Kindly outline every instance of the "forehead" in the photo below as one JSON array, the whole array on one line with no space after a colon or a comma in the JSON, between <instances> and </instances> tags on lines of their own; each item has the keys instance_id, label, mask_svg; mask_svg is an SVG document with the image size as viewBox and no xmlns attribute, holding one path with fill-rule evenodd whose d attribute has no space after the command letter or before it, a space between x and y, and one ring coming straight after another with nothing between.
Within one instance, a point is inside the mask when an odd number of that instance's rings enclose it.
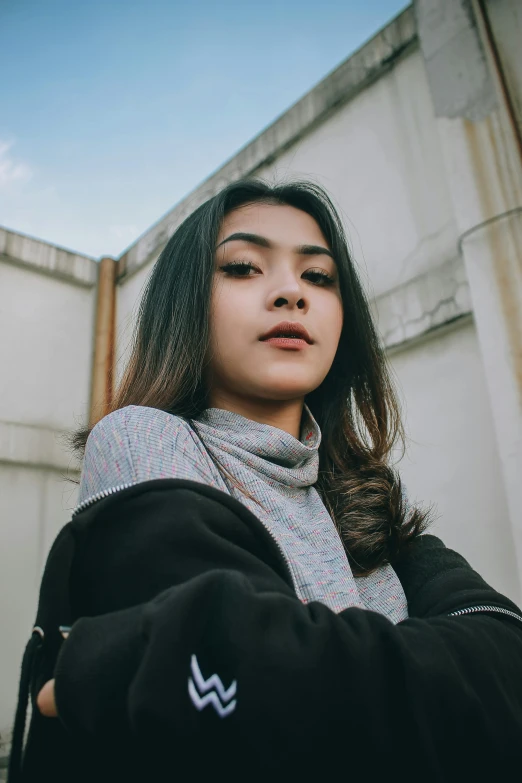
<instances>
[{"instance_id":1,"label":"forehead","mask_svg":"<svg viewBox=\"0 0 522 783\"><path fill-rule=\"evenodd\" d=\"M307 213L288 205L255 204L243 205L232 211L225 217L218 236L218 244L230 234L238 232L257 234L268 239L274 244L282 246L297 246L307 244L316 244L328 246L323 234L315 220Z\"/></svg>"}]
</instances>

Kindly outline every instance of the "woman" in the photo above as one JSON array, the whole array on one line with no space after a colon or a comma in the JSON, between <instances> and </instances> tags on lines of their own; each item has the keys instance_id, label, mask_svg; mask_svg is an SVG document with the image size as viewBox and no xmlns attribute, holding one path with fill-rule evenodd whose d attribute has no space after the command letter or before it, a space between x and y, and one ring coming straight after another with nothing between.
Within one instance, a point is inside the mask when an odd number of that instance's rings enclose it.
<instances>
[{"instance_id":1,"label":"woman","mask_svg":"<svg viewBox=\"0 0 522 783\"><path fill-rule=\"evenodd\" d=\"M384 356L335 210L321 188L304 182L271 187L255 180L232 184L196 210L175 232L154 267L141 305L134 348L110 414L75 437L78 447L86 446L78 507L52 549L43 580L36 626L24 660L10 780L35 780L44 770L52 780L202 780L207 777L295 779L358 773L371 780L400 774L402 780L453 780L499 773L518 752L522 726L522 614L512 602L489 587L461 557L424 532L427 514L406 504L399 479L389 465L390 453L403 431ZM25 711L24 695L30 686L35 708L21 769L19 764Z\"/></svg>"}]
</instances>

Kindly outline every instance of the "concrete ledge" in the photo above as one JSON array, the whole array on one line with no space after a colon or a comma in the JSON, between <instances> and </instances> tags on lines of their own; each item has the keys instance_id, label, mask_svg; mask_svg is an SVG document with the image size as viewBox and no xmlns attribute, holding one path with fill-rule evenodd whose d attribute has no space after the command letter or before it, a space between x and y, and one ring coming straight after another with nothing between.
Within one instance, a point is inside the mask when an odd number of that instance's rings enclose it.
<instances>
[{"instance_id":1,"label":"concrete ledge","mask_svg":"<svg viewBox=\"0 0 522 783\"><path fill-rule=\"evenodd\" d=\"M118 276L131 274L156 258L181 222L200 205L226 185L243 177L255 174L256 170L269 163L330 115L337 108L350 100L389 70L400 58L417 45L416 25L412 7L409 6L387 26L337 68L191 193L139 239L119 260Z\"/></svg>"},{"instance_id":2,"label":"concrete ledge","mask_svg":"<svg viewBox=\"0 0 522 783\"><path fill-rule=\"evenodd\" d=\"M63 441L66 432L43 427L12 422L0 421L0 464L4 463L33 468L43 468L77 474L79 472L74 457L67 449Z\"/></svg>"},{"instance_id":3,"label":"concrete ledge","mask_svg":"<svg viewBox=\"0 0 522 783\"><path fill-rule=\"evenodd\" d=\"M55 277L74 284L90 288L96 286L98 265L94 259L12 231L0 227L0 262L21 266L28 267L37 272Z\"/></svg>"},{"instance_id":4,"label":"concrete ledge","mask_svg":"<svg viewBox=\"0 0 522 783\"><path fill-rule=\"evenodd\" d=\"M389 352L401 349L413 341L417 341L433 330L472 313L472 305L469 287L462 257L457 257L440 266L379 297L372 303L379 330L386 348Z\"/></svg>"}]
</instances>

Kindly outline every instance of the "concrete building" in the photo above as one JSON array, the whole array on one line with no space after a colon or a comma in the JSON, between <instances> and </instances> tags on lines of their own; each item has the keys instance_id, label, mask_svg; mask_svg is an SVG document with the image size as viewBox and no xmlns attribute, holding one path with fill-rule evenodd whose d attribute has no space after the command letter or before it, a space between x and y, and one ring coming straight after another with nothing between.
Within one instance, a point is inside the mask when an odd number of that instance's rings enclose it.
<instances>
[{"instance_id":1,"label":"concrete building","mask_svg":"<svg viewBox=\"0 0 522 783\"><path fill-rule=\"evenodd\" d=\"M301 176L324 184L341 211L402 393L410 449L400 467L411 498L435 504L438 517L433 531L465 556L488 581L519 603L522 597L522 63L522 6L515 0L417 0L150 229L120 259L97 261L6 230L0 230L0 587L2 628L0 683L0 729L6 750L23 647L31 629L41 572L50 543L75 504L76 489L63 475L78 476L78 468L63 445L62 434L103 410L110 392L109 370L114 363L121 373L142 288L160 251L183 218L226 183L249 174L269 180Z\"/></svg>"}]
</instances>

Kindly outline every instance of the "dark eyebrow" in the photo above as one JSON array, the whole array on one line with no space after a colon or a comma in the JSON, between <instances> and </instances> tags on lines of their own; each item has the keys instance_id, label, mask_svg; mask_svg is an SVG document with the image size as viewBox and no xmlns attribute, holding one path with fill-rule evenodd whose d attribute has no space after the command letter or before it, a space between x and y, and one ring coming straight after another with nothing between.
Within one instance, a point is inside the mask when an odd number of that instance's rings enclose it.
<instances>
[{"instance_id":1,"label":"dark eyebrow","mask_svg":"<svg viewBox=\"0 0 522 783\"><path fill-rule=\"evenodd\" d=\"M326 255L335 260L333 255L330 250L326 248L321 246L311 245L303 245L295 248L296 253L300 255Z\"/></svg>"},{"instance_id":2,"label":"dark eyebrow","mask_svg":"<svg viewBox=\"0 0 522 783\"><path fill-rule=\"evenodd\" d=\"M272 244L268 239L259 235L255 234L241 232L237 232L227 237L219 243L218 248L226 243L233 241L242 241L266 248L271 248ZM324 247L315 245L303 245L293 248L298 255L326 255L335 260L331 251Z\"/></svg>"},{"instance_id":3,"label":"dark eyebrow","mask_svg":"<svg viewBox=\"0 0 522 783\"><path fill-rule=\"evenodd\" d=\"M269 240L259 235L248 233L240 232L232 234L223 240L218 244L218 248L224 244L233 241L243 241L263 247L267 248L271 248L272 246Z\"/></svg>"}]
</instances>

